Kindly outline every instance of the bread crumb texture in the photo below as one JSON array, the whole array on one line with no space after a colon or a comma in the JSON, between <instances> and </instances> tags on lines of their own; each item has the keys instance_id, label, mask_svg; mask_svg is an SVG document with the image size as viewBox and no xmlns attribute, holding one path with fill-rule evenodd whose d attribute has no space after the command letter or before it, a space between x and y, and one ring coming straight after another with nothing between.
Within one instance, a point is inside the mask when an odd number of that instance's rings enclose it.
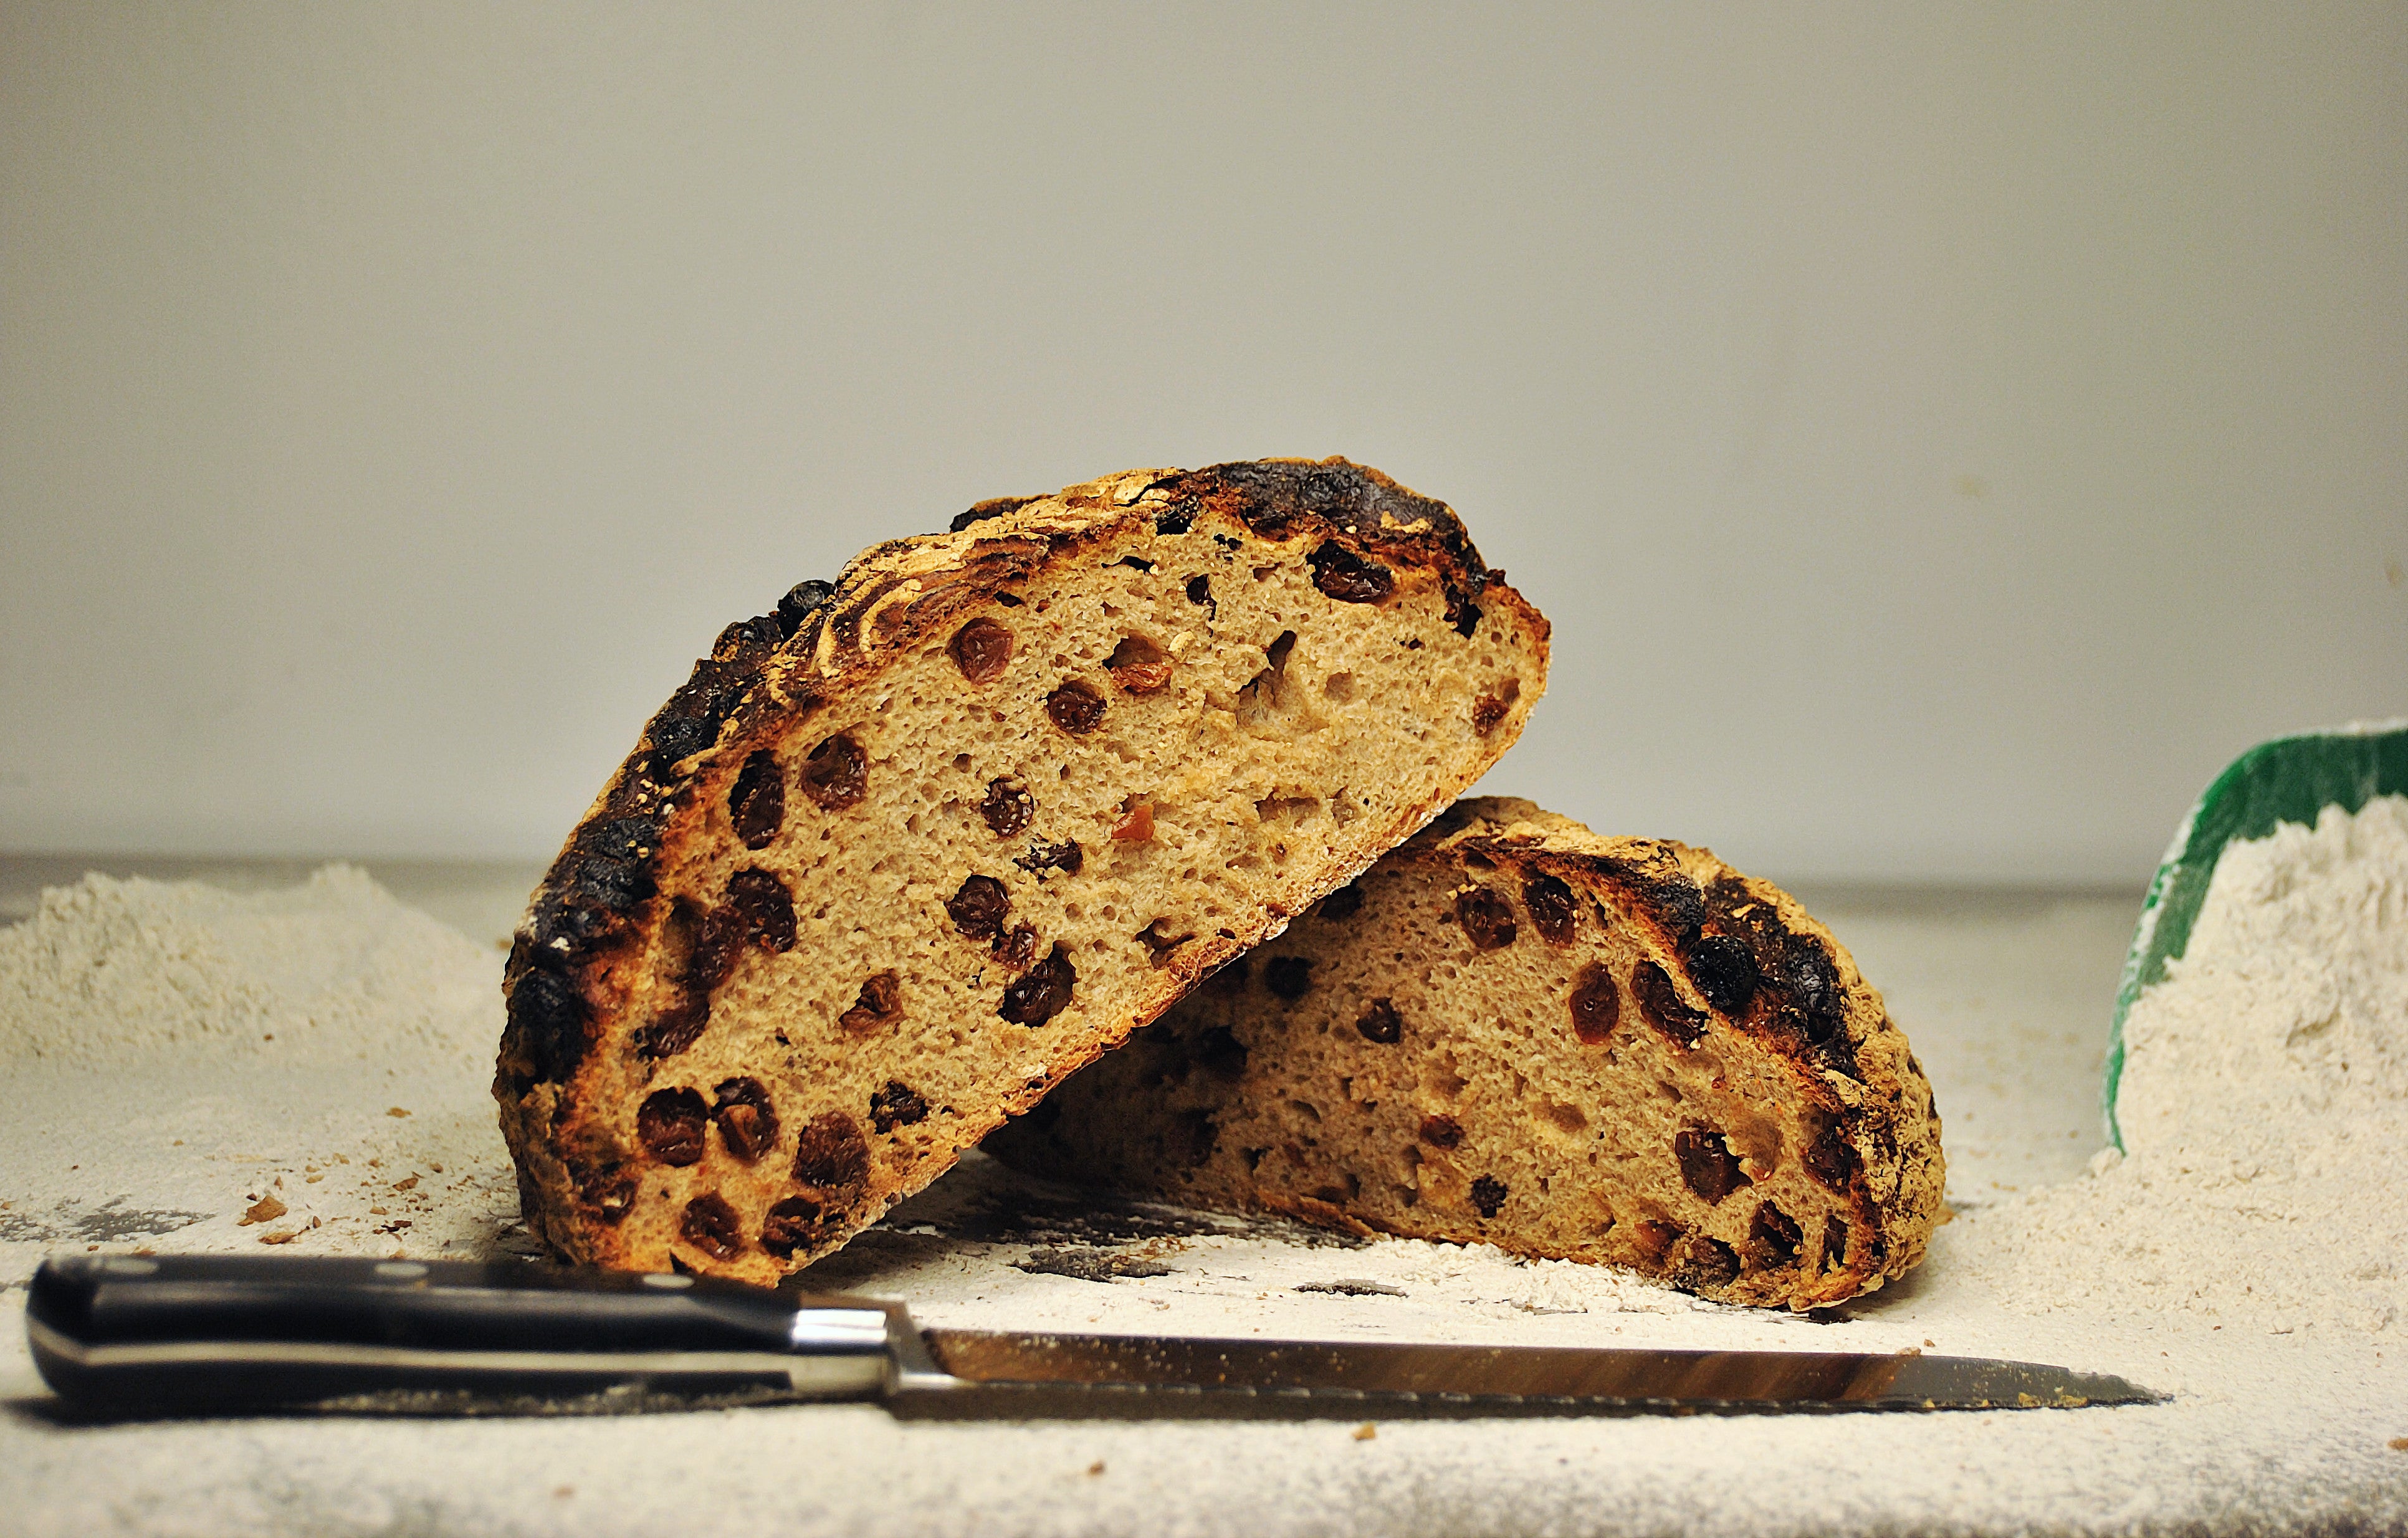
<instances>
[{"instance_id":1,"label":"bread crumb texture","mask_svg":"<svg viewBox=\"0 0 2408 1538\"><path fill-rule=\"evenodd\" d=\"M1157 1192L1191 1204L1276 1211L1359 1231L1493 1244L1515 1254L1620 1265L1724 1301L1809 1308L1874 1290L1921 1259L1940 1207L1944 1166L1930 1087L1903 1038L1845 950L1784 892L1670 841L1602 837L1524 800L1468 799L1275 940L1226 969L1129 1046L1065 1084L1037 1113L989 1140L989 1151L1025 1169Z\"/></svg>"},{"instance_id":2,"label":"bread crumb texture","mask_svg":"<svg viewBox=\"0 0 2408 1538\"><path fill-rule=\"evenodd\" d=\"M1334 459L1125 472L1044 497L982 502L942 533L873 547L832 583L800 583L773 614L732 625L647 729L537 890L506 970L509 1013L494 1087L530 1229L566 1258L635 1269L682 1268L767 1282L826 1253L955 1162L958 1154L1423 826L1512 744L1545 683L1548 625L1481 560L1452 511L1367 469Z\"/></svg>"}]
</instances>

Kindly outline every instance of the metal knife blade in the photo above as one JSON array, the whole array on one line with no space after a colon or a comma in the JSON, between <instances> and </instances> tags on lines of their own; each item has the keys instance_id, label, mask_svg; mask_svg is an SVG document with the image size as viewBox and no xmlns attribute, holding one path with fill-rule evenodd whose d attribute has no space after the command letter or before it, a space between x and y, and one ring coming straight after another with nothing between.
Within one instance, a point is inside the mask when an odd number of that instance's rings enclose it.
<instances>
[{"instance_id":1,"label":"metal knife blade","mask_svg":"<svg viewBox=\"0 0 2408 1538\"><path fill-rule=\"evenodd\" d=\"M522 1402L620 1393L786 1399L880 1399L897 1416L935 1418L1263 1418L1559 1416L2046 1407L2150 1402L2163 1398L2119 1378L2030 1363L1936 1357L1806 1352L1688 1351L1246 1340L919 1330L899 1302L787 1293L679 1274L637 1274L536 1265L234 1257L69 1257L43 1263L26 1306L29 1342L39 1372L67 1403L88 1414L156 1415L309 1406L370 1410L461 1408L457 1396Z\"/></svg>"},{"instance_id":2,"label":"metal knife blade","mask_svg":"<svg viewBox=\"0 0 2408 1538\"><path fill-rule=\"evenodd\" d=\"M1775 1351L1711 1351L1041 1334L932 1330L921 1333L943 1380L923 1382L905 1371L886 1400L900 1416L962 1417L989 1416L1284 1417L1375 1414L1385 1417L1754 1413L2059 1407L2152 1401L2160 1398L2120 1378L2017 1361L1902 1355Z\"/></svg>"}]
</instances>

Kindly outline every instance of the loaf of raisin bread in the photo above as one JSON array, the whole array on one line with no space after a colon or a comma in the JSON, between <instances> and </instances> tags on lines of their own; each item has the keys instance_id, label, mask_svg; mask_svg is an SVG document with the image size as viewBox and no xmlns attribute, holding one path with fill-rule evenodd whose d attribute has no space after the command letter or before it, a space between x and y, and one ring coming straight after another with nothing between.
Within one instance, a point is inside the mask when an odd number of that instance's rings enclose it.
<instances>
[{"instance_id":1,"label":"loaf of raisin bread","mask_svg":"<svg viewBox=\"0 0 2408 1538\"><path fill-rule=\"evenodd\" d=\"M1920 1260L1940 1208L1944 1167L1931 1091L1906 1041L1844 949L1784 893L1679 842L1600 836L1523 800L1467 799L1270 942L1219 972L1165 1017L987 1142L988 1151L1023 1169L1154 1193L1191 1205L1275 1211L1358 1231L1492 1244L1519 1254L1622 1265L1725 1301L1810 1308L1877 1288Z\"/></svg>"},{"instance_id":2,"label":"loaf of raisin bread","mask_svg":"<svg viewBox=\"0 0 2408 1538\"><path fill-rule=\"evenodd\" d=\"M507 966L508 1021L494 1086L529 1227L563 1258L629 1269L685 1268L766 1282L824 1255L953 1163L960 1152L1422 826L1512 742L1545 683L1548 623L1483 563L1453 511L1368 469L1333 459L1126 472L1044 496L980 503L943 534L885 542L856 558L835 584L801 583L773 614L732 625L652 723L538 887Z\"/></svg>"}]
</instances>

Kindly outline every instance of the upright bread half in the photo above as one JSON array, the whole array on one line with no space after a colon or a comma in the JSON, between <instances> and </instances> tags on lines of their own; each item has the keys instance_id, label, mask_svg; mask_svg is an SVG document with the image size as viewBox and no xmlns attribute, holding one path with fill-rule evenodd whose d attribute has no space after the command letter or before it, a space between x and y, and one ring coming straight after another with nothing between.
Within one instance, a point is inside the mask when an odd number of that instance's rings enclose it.
<instances>
[{"instance_id":1,"label":"upright bread half","mask_svg":"<svg viewBox=\"0 0 2408 1538\"><path fill-rule=\"evenodd\" d=\"M563 1258L617 1267L700 1271L767 1282L832 1250L999 1125L1425 824L1514 741L1545 682L1548 624L1482 561L1453 512L1362 467L1330 459L1125 472L1043 497L982 502L939 534L877 545L829 584L801 583L772 615L732 625L652 723L538 887L507 966L508 1019L494 1086L530 1228Z\"/></svg>"},{"instance_id":2,"label":"upright bread half","mask_svg":"<svg viewBox=\"0 0 2408 1538\"><path fill-rule=\"evenodd\" d=\"M1600 836L1524 800L1468 799L1271 942L1226 969L1164 1019L987 1142L988 1150L1020 1167L1162 1194L1193 1205L1277 1210L1324 1224L1624 1266L1726 1301L1807 1308L1874 1290L1921 1259L1942 1200L1943 1164L1931 1091L1904 1038L1841 944L1780 890L1678 842Z\"/></svg>"}]
</instances>

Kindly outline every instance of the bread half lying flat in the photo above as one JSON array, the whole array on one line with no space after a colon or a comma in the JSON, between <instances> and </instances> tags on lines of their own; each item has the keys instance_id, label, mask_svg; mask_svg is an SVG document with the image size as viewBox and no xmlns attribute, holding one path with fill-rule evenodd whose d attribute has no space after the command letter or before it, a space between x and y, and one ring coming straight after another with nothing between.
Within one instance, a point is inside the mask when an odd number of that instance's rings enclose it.
<instances>
[{"instance_id":1,"label":"bread half lying flat","mask_svg":"<svg viewBox=\"0 0 2408 1538\"><path fill-rule=\"evenodd\" d=\"M508 1022L494 1086L530 1228L564 1258L769 1280L827 1252L953 1163L959 1153L1405 838L1480 775L1515 738L1545 682L1547 622L1486 568L1452 511L1370 471L1335 459L1126 472L1044 497L981 503L945 533L876 546L829 585L804 583L771 615L733 625L647 729L538 888L507 967Z\"/></svg>"},{"instance_id":2,"label":"bread half lying flat","mask_svg":"<svg viewBox=\"0 0 2408 1538\"><path fill-rule=\"evenodd\" d=\"M1600 836L1524 800L1468 799L1275 940L1220 972L1169 1014L988 1142L989 1152L1025 1169L1161 1194L1193 1205L1275 1210L1326 1224L1627 1267L1726 1301L1810 1308L1877 1288L1920 1260L1940 1208L1944 1167L1930 1089L1906 1041L1842 947L1785 894L1678 842Z\"/></svg>"}]
</instances>

